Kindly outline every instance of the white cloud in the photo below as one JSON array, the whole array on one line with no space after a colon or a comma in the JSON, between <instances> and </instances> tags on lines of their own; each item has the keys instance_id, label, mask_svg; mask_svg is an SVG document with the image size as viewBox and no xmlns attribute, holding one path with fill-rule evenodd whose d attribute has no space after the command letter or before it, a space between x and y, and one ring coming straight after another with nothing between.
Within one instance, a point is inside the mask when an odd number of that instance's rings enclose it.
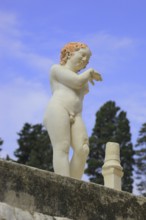
<instances>
[{"instance_id":1,"label":"white cloud","mask_svg":"<svg viewBox=\"0 0 146 220\"><path fill-rule=\"evenodd\" d=\"M21 59L21 61L27 65L29 65L34 68L36 69L40 68L38 69L45 73L54 62L49 58L47 56L41 55L37 53L31 49L31 46L23 40L23 39L25 35L25 31L23 30L22 32L22 28L18 20L18 18L15 14L11 13L4 12L0 12L0 44L1 48L0 55L2 59L6 56L11 56L12 58Z\"/></svg>"},{"instance_id":2,"label":"white cloud","mask_svg":"<svg viewBox=\"0 0 146 220\"><path fill-rule=\"evenodd\" d=\"M19 132L25 122L34 123L42 123L44 113L50 94L46 92L46 91L41 83L35 82L27 81L21 78L17 78L12 82L1 86L0 95L1 104L0 113L0 136L4 141L3 150L4 148L4 153L7 154L5 153L12 155L12 151L16 148L16 132Z\"/></svg>"},{"instance_id":3,"label":"white cloud","mask_svg":"<svg viewBox=\"0 0 146 220\"><path fill-rule=\"evenodd\" d=\"M20 33L16 27L19 23L18 22L17 18L15 14L10 12L8 13L9 12L0 11L0 30L4 32L5 33L10 33L12 36L12 34L15 35L19 35Z\"/></svg>"},{"instance_id":4,"label":"white cloud","mask_svg":"<svg viewBox=\"0 0 146 220\"><path fill-rule=\"evenodd\" d=\"M129 38L131 37L123 36L115 36L105 32L100 32L92 34L86 36L85 41L88 41L93 49L96 48L104 50L114 50L125 49L129 47L133 47L135 44L135 39Z\"/></svg>"},{"instance_id":5,"label":"white cloud","mask_svg":"<svg viewBox=\"0 0 146 220\"><path fill-rule=\"evenodd\" d=\"M0 11L0 39L1 53L6 50L7 53L14 51L20 50L21 49L22 51L23 45L19 39L21 36L21 32L19 28L20 28L18 24L18 20L15 14L13 13L4 12Z\"/></svg>"},{"instance_id":6,"label":"white cloud","mask_svg":"<svg viewBox=\"0 0 146 220\"><path fill-rule=\"evenodd\" d=\"M132 59L133 57L136 53L136 48L138 44L138 42L136 39L125 36L118 36L114 35L104 32L100 32L92 34L85 36L84 40L90 48L92 52L92 55L90 64L94 67L99 68L99 70L102 70L102 72L109 72L109 70L113 73L115 69L123 64L123 60L125 62L128 60Z\"/></svg>"},{"instance_id":7,"label":"white cloud","mask_svg":"<svg viewBox=\"0 0 146 220\"><path fill-rule=\"evenodd\" d=\"M21 56L22 54L22 59L23 59L29 63L29 65L33 66L31 67L39 68L40 71L46 73L48 73L48 71L53 63L55 63L52 60L47 57L38 55L39 54L31 53L22 53Z\"/></svg>"}]
</instances>

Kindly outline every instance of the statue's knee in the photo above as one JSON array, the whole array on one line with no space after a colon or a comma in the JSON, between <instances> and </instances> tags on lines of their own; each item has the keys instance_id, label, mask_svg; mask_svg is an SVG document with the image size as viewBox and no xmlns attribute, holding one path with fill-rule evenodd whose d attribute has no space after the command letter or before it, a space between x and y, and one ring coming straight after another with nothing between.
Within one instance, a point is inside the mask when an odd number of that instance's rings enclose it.
<instances>
[{"instance_id":1,"label":"statue's knee","mask_svg":"<svg viewBox=\"0 0 146 220\"><path fill-rule=\"evenodd\" d=\"M85 138L83 146L83 151L86 156L88 156L89 152L89 142L88 138Z\"/></svg>"},{"instance_id":2,"label":"statue's knee","mask_svg":"<svg viewBox=\"0 0 146 220\"><path fill-rule=\"evenodd\" d=\"M89 153L89 148L88 144L84 144L78 151L77 154L81 157L87 157Z\"/></svg>"},{"instance_id":3,"label":"statue's knee","mask_svg":"<svg viewBox=\"0 0 146 220\"><path fill-rule=\"evenodd\" d=\"M88 144L84 144L83 147L83 152L87 157L89 153L89 148Z\"/></svg>"}]
</instances>

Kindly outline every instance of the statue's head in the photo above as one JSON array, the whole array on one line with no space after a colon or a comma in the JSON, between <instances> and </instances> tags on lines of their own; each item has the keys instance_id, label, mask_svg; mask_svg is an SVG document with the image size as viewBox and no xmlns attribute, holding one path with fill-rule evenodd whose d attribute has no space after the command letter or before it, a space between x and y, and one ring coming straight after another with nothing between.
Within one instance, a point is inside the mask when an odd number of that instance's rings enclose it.
<instances>
[{"instance_id":1,"label":"statue's head","mask_svg":"<svg viewBox=\"0 0 146 220\"><path fill-rule=\"evenodd\" d=\"M86 44L78 42L71 42L67 44L62 48L61 52L60 61L61 66L62 65L65 65L67 61L72 55L74 52L79 50L83 48L88 48L88 46Z\"/></svg>"}]
</instances>

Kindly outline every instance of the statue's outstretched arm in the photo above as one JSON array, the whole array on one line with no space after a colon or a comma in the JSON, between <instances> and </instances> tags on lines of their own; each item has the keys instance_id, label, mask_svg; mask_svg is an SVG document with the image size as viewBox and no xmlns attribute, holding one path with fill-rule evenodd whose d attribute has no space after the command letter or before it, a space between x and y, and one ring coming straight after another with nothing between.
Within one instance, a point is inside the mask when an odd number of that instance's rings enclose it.
<instances>
[{"instance_id":1,"label":"statue's outstretched arm","mask_svg":"<svg viewBox=\"0 0 146 220\"><path fill-rule=\"evenodd\" d=\"M94 84L93 80L100 81L102 80L101 75L95 71L91 68L87 70L81 74L79 75L72 71L64 67L62 67L58 65L54 65L51 69L51 73L56 80L69 87L75 89L80 89L89 81L93 84Z\"/></svg>"}]
</instances>

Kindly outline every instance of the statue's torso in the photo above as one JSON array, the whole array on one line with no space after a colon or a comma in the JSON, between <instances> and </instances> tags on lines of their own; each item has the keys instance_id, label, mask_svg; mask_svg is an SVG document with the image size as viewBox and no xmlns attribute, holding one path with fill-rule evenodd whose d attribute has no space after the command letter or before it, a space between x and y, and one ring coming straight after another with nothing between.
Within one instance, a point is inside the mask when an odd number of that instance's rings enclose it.
<instances>
[{"instance_id":1,"label":"statue's torso","mask_svg":"<svg viewBox=\"0 0 146 220\"><path fill-rule=\"evenodd\" d=\"M61 105L70 113L75 113L73 114L80 113L82 111L82 107L83 97L84 97L83 92L79 91L76 91L65 86L57 82L52 83L54 84L53 89L55 86L54 92L53 90L53 95L50 101L50 103L57 103Z\"/></svg>"},{"instance_id":2,"label":"statue's torso","mask_svg":"<svg viewBox=\"0 0 146 220\"><path fill-rule=\"evenodd\" d=\"M50 102L51 105L55 103L57 103L61 105L71 114L73 113L74 114L80 113L82 110L82 105L85 92L85 88L84 87L80 89L76 89L70 88L70 87L66 85L61 83L54 78L52 73L51 75L51 84L52 92L53 94L51 99Z\"/></svg>"}]
</instances>

